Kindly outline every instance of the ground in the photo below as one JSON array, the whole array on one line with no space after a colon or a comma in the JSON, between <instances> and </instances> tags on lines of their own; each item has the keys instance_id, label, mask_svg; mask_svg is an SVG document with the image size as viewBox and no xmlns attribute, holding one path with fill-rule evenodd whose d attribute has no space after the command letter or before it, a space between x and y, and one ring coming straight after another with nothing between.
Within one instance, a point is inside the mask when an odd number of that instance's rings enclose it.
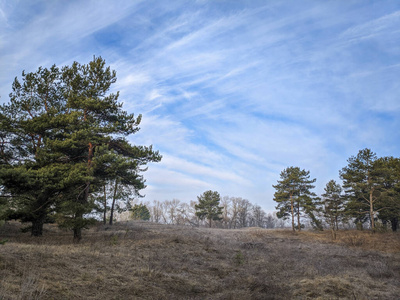
<instances>
[{"instance_id":1,"label":"ground","mask_svg":"<svg viewBox=\"0 0 400 300\"><path fill-rule=\"evenodd\" d=\"M112 227L99 225L84 232L83 240L78 244L73 244L71 232L59 230L55 225L46 225L43 237L35 238L19 231L18 223L10 222L0 229L0 265L0 299L397 299L400 294L400 235L396 233L376 233L353 231L340 231L336 241L331 241L329 232L305 232L294 234L289 230L271 230L256 228L236 230L210 229L156 224L136 221L116 224Z\"/></svg>"}]
</instances>

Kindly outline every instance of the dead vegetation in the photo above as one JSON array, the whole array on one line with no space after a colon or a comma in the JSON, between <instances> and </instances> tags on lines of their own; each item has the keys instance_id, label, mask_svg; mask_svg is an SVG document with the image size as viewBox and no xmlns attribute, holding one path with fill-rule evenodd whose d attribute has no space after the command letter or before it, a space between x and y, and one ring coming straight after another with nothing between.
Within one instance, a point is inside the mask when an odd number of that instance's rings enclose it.
<instances>
[{"instance_id":1,"label":"dead vegetation","mask_svg":"<svg viewBox=\"0 0 400 300\"><path fill-rule=\"evenodd\" d=\"M31 238L28 233L20 233L16 223L5 224L0 230L0 241L9 240L0 247L0 299L396 299L400 293L400 259L399 234L370 234L366 232L339 232L338 241L332 242L328 233L307 232L295 234L285 230L270 230L254 228L237 230L208 229L161 225L142 222L119 223L111 227L98 226L85 232L83 242L73 245L70 232L59 231L55 226L47 226L43 238Z\"/></svg>"}]
</instances>

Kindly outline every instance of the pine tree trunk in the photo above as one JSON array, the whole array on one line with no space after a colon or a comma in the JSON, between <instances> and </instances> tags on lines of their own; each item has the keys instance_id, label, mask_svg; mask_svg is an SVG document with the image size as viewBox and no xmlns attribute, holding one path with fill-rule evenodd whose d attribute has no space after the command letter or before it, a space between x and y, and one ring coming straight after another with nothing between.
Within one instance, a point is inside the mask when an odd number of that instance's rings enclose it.
<instances>
[{"instance_id":1,"label":"pine tree trunk","mask_svg":"<svg viewBox=\"0 0 400 300\"><path fill-rule=\"evenodd\" d=\"M373 188L370 192L369 198L370 206L370 213L371 229L373 230L375 229L374 218L373 200L373 190L374 192Z\"/></svg>"},{"instance_id":2,"label":"pine tree trunk","mask_svg":"<svg viewBox=\"0 0 400 300\"><path fill-rule=\"evenodd\" d=\"M92 143L90 142L89 141L88 150L88 170L90 173L90 169L92 168L92 161L94 154L94 147ZM87 203L89 197L90 187L90 181L86 182L86 188L85 190L83 202L86 203Z\"/></svg>"},{"instance_id":3,"label":"pine tree trunk","mask_svg":"<svg viewBox=\"0 0 400 300\"><path fill-rule=\"evenodd\" d=\"M79 243L82 238L82 229L80 228L74 228L73 230L74 234L74 238L73 239L74 243Z\"/></svg>"},{"instance_id":4,"label":"pine tree trunk","mask_svg":"<svg viewBox=\"0 0 400 300\"><path fill-rule=\"evenodd\" d=\"M103 220L103 224L106 225L106 215L107 203L106 190L106 186L104 183L104 205Z\"/></svg>"},{"instance_id":5,"label":"pine tree trunk","mask_svg":"<svg viewBox=\"0 0 400 300\"><path fill-rule=\"evenodd\" d=\"M295 228L294 213L294 202L293 197L294 196L290 195L291 204L291 208L292 222L292 229L295 233Z\"/></svg>"},{"instance_id":6,"label":"pine tree trunk","mask_svg":"<svg viewBox=\"0 0 400 300\"><path fill-rule=\"evenodd\" d=\"M114 191L112 203L110 211L110 218L109 225L112 225L113 223L114 206L115 206L116 197L118 184L118 180L116 178L114 189Z\"/></svg>"},{"instance_id":7,"label":"pine tree trunk","mask_svg":"<svg viewBox=\"0 0 400 300\"><path fill-rule=\"evenodd\" d=\"M94 153L94 148L93 144L89 141L88 150L88 163L87 167L89 172L92 166L92 161ZM81 204L87 204L89 196L91 182L89 181L85 183L87 184L86 185L83 198L80 197L80 200L79 200ZM82 238L82 227L77 227L73 228L74 235L73 240L75 243L79 243ZM75 220L80 219L78 220L82 220L84 212L82 212L82 208L78 208L80 209L75 213Z\"/></svg>"},{"instance_id":8,"label":"pine tree trunk","mask_svg":"<svg viewBox=\"0 0 400 300\"><path fill-rule=\"evenodd\" d=\"M332 239L335 240L336 240L336 217L331 217L330 225L331 229Z\"/></svg>"},{"instance_id":9,"label":"pine tree trunk","mask_svg":"<svg viewBox=\"0 0 400 300\"><path fill-rule=\"evenodd\" d=\"M43 215L39 217L32 221L32 225L31 234L33 236L42 236L43 234L43 227L44 223L45 215Z\"/></svg>"},{"instance_id":10,"label":"pine tree trunk","mask_svg":"<svg viewBox=\"0 0 400 300\"><path fill-rule=\"evenodd\" d=\"M300 204L298 201L297 209L297 213L298 227L298 231L301 231L300 216Z\"/></svg>"},{"instance_id":11,"label":"pine tree trunk","mask_svg":"<svg viewBox=\"0 0 400 300\"><path fill-rule=\"evenodd\" d=\"M34 236L42 236L43 234L43 226L45 222L45 220L47 216L48 201L48 197L47 192L43 193L38 196L36 204L38 207L34 212L32 222L31 235Z\"/></svg>"},{"instance_id":12,"label":"pine tree trunk","mask_svg":"<svg viewBox=\"0 0 400 300\"><path fill-rule=\"evenodd\" d=\"M398 227L398 218L393 218L391 219L391 223L392 231L395 232L396 232Z\"/></svg>"},{"instance_id":13,"label":"pine tree trunk","mask_svg":"<svg viewBox=\"0 0 400 300\"><path fill-rule=\"evenodd\" d=\"M331 227L332 239L335 240L336 240L336 232L334 227Z\"/></svg>"}]
</instances>

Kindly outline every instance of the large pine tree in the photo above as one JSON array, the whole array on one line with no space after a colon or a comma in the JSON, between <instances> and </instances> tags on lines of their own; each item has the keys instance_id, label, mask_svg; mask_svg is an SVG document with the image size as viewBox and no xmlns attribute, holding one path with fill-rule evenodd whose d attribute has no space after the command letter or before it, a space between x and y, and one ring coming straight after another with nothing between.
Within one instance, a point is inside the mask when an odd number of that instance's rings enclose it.
<instances>
[{"instance_id":1,"label":"large pine tree","mask_svg":"<svg viewBox=\"0 0 400 300\"><path fill-rule=\"evenodd\" d=\"M136 192L145 187L145 180L140 173L146 170L146 163L159 161L162 157L150 147L131 145L127 137L139 130L141 115L137 117L124 111L118 99L119 93L109 93L111 85L116 82L116 73L106 66L104 59L95 57L88 65L82 65L76 62L59 70L54 65L50 70L41 68L35 73L23 74L22 84L16 79L13 85L10 104L3 105L0 112L6 118L0 123L1 153L0 179L11 199L17 199L15 205L11 205L10 212L20 212L21 218L39 219L41 226L46 215L55 208L60 223L74 231L74 239L78 242L81 238L81 230L88 225L89 221L85 216L94 209L94 197L90 196L108 181L118 180L133 187ZM106 171L118 168L118 172Z\"/></svg>"}]
</instances>

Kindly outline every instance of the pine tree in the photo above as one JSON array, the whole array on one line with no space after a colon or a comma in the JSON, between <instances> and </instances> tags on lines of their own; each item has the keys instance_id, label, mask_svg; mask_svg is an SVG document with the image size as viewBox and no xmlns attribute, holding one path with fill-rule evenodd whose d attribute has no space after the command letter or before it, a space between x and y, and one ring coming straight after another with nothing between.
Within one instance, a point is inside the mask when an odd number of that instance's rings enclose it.
<instances>
[{"instance_id":1,"label":"pine tree","mask_svg":"<svg viewBox=\"0 0 400 300\"><path fill-rule=\"evenodd\" d=\"M332 239L336 239L336 232L338 228L339 219L343 217L344 213L344 207L345 203L344 198L341 194L342 192L342 187L333 180L330 180L326 185L324 189L325 193L322 196L322 203L324 207L324 216L330 227L332 234Z\"/></svg>"},{"instance_id":2,"label":"pine tree","mask_svg":"<svg viewBox=\"0 0 400 300\"><path fill-rule=\"evenodd\" d=\"M317 179L310 179L310 171L302 170L298 167L289 167L281 172L280 176L281 180L278 180L278 184L272 186L277 190L274 194L274 201L278 202L276 209L278 209L277 217L282 218L288 218L290 215L292 222L292 230L295 231L295 217L297 217L297 227L300 232L301 229L301 224L300 219L301 215L301 211L303 211L309 216L316 226L320 228L321 226L313 212L316 210L316 206L314 202L316 194L310 191L314 188L313 184Z\"/></svg>"},{"instance_id":3,"label":"pine tree","mask_svg":"<svg viewBox=\"0 0 400 300\"><path fill-rule=\"evenodd\" d=\"M135 187L136 191L145 188L144 180L140 173L146 170L145 165L149 162L155 162L160 161L161 157L157 151L153 151L152 147L138 146L132 146L125 137L138 132L141 119L141 114L137 117L122 110L122 104L118 102L119 94L108 93L111 86L116 80L116 73L106 66L103 58L95 58L87 65L82 65L76 62L70 67L63 67L63 79L66 85L65 92L68 110L67 127L62 144L54 143L54 150L61 152L68 157L70 163L84 170L80 177L80 185L76 187L75 197L70 199L69 204L65 213L71 216L70 223L74 232L74 240L81 240L81 229L85 226L84 215L90 212L93 206L89 198L90 194L98 191L104 181L112 179L116 182L121 182ZM115 172L105 171L113 165ZM70 153L71 145L74 151Z\"/></svg>"},{"instance_id":4,"label":"pine tree","mask_svg":"<svg viewBox=\"0 0 400 300\"><path fill-rule=\"evenodd\" d=\"M150 220L150 212L146 205L140 204L135 204L131 210L131 216L133 220Z\"/></svg>"},{"instance_id":5,"label":"pine tree","mask_svg":"<svg viewBox=\"0 0 400 300\"><path fill-rule=\"evenodd\" d=\"M198 199L198 204L195 205L196 215L198 217L202 220L204 219L208 219L210 229L212 225L212 220L221 220L222 210L224 208L219 206L221 198L218 192L209 190L205 192L201 195L197 197Z\"/></svg>"},{"instance_id":6,"label":"pine tree","mask_svg":"<svg viewBox=\"0 0 400 300\"><path fill-rule=\"evenodd\" d=\"M375 219L376 207L381 198L380 197L380 193L383 186L382 178L380 174L381 171L378 164L375 163L377 159L376 154L369 149L360 150L356 157L353 156L348 159L348 165L340 170L340 176L343 181L343 186L348 197L348 201L346 209L350 214L356 218L356 222L363 222L369 217L371 229L374 230L375 226Z\"/></svg>"}]
</instances>

